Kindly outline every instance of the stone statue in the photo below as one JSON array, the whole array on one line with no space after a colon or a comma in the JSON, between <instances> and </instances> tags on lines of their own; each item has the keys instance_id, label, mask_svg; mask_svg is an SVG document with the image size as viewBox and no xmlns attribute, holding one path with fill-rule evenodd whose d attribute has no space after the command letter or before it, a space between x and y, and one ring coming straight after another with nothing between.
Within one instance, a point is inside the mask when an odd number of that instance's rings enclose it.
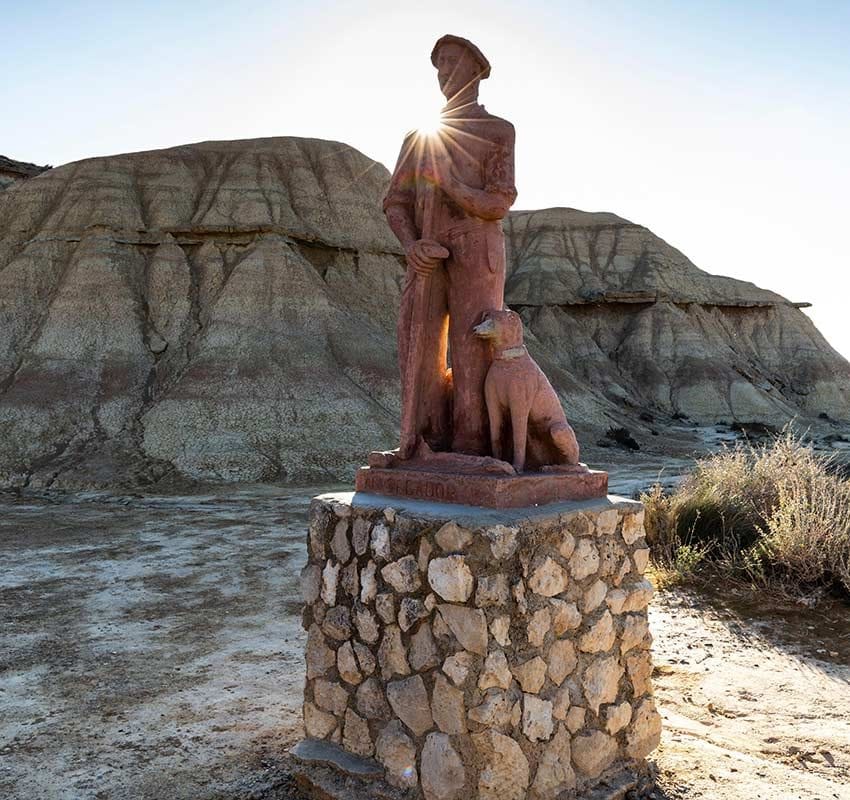
<instances>
[{"instance_id":1,"label":"stone statue","mask_svg":"<svg viewBox=\"0 0 850 800\"><path fill-rule=\"evenodd\" d=\"M490 75L490 64L477 47L465 39L447 34L435 44L431 56L446 103L438 130L432 134L413 132L406 137L383 205L389 223L405 250L408 267L399 318L398 333L403 408L400 456L411 456L420 437L433 449L487 456L490 448L484 394L484 382L490 359L487 345L472 332L486 310L502 307L505 276L505 248L501 221L516 198L514 183L514 127L508 122L490 114L477 101L480 81ZM447 370L447 343L451 353L452 371Z\"/></svg>"},{"instance_id":2,"label":"stone statue","mask_svg":"<svg viewBox=\"0 0 850 800\"><path fill-rule=\"evenodd\" d=\"M579 462L579 446L551 385L523 347L521 318L503 307L506 261L502 221L516 198L514 179L514 127L478 104L479 83L490 75L490 64L473 42L448 34L439 39L430 53L446 103L436 132L414 131L406 136L383 205L389 225L404 248L407 265L398 323L398 344L402 394L401 433L399 450L370 453L369 466L358 470L355 487L360 491L494 507L529 506L553 501L605 496L608 474L589 470Z\"/></svg>"}]
</instances>

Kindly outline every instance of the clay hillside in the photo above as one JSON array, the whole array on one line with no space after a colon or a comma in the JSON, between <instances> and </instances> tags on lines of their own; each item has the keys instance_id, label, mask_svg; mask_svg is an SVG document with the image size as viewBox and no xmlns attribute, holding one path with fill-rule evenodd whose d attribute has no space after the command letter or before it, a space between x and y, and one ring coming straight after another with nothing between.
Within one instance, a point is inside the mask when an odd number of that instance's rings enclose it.
<instances>
[{"instance_id":1,"label":"clay hillside","mask_svg":"<svg viewBox=\"0 0 850 800\"><path fill-rule=\"evenodd\" d=\"M0 484L68 486L148 482L168 475L211 480L327 480L348 478L370 448L393 446L399 417L394 326L403 268L401 253L379 210L388 175L384 167L344 144L295 137L211 143L69 163L0 192ZM708 275L648 230L611 214L552 209L514 212L506 222L509 244L508 302L526 319L528 345L560 393L567 412L586 440L625 424L639 439L684 415L696 422L762 421L778 425L795 416L850 418L850 365L836 353L794 303L747 283Z\"/></svg>"}]
</instances>

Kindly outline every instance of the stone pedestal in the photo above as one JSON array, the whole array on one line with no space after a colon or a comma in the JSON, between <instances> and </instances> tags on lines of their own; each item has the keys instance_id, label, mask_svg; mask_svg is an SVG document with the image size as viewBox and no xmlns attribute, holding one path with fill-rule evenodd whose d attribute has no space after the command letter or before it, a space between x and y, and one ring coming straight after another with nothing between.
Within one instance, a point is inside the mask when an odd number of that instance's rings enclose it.
<instances>
[{"instance_id":1,"label":"stone pedestal","mask_svg":"<svg viewBox=\"0 0 850 800\"><path fill-rule=\"evenodd\" d=\"M429 800L539 800L583 796L602 784L628 780L641 771L644 758L659 742L661 723L652 697L650 644L646 610L653 588L642 576L648 560L641 503L614 497L534 508L492 510L347 492L316 497L310 507L309 562L303 571L304 625L308 632L304 719L307 737L326 743L301 750L327 754L319 760L334 763L333 751L354 754L363 773L382 774L388 791Z\"/></svg>"}]
</instances>

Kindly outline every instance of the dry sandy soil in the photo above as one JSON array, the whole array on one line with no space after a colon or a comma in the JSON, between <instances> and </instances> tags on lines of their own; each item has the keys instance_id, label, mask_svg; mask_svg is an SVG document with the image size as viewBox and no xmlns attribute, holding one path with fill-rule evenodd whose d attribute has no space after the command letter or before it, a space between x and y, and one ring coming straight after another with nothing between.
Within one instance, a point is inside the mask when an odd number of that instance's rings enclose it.
<instances>
[{"instance_id":1,"label":"dry sandy soil","mask_svg":"<svg viewBox=\"0 0 850 800\"><path fill-rule=\"evenodd\" d=\"M298 738L302 661L296 574L305 560L303 522L310 490L248 489L204 496L152 497L94 494L47 498L0 496L0 798L68 800L296 798L286 776L284 750ZM850 800L850 625L846 606L817 611L674 590L658 595L651 609L655 646L657 696L666 722L662 745L654 755L660 781L653 796L670 800Z\"/></svg>"}]
</instances>

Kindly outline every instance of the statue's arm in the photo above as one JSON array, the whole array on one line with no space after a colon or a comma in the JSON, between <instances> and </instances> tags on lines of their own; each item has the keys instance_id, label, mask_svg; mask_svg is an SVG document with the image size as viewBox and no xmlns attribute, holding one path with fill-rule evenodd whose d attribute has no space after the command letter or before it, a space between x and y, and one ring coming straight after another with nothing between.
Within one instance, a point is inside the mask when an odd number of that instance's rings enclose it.
<instances>
[{"instance_id":1,"label":"statue's arm","mask_svg":"<svg viewBox=\"0 0 850 800\"><path fill-rule=\"evenodd\" d=\"M514 152L515 136L513 126L506 124L504 135L498 139L484 161L483 167L484 177L484 188L478 189L459 181L454 174L441 177L441 189L468 213L485 220L499 220L504 218L516 198L517 193L514 184Z\"/></svg>"},{"instance_id":2,"label":"statue's arm","mask_svg":"<svg viewBox=\"0 0 850 800\"><path fill-rule=\"evenodd\" d=\"M387 221L391 229L407 254L411 246L419 239L410 209L406 203L395 202L384 205L384 210Z\"/></svg>"}]
</instances>

